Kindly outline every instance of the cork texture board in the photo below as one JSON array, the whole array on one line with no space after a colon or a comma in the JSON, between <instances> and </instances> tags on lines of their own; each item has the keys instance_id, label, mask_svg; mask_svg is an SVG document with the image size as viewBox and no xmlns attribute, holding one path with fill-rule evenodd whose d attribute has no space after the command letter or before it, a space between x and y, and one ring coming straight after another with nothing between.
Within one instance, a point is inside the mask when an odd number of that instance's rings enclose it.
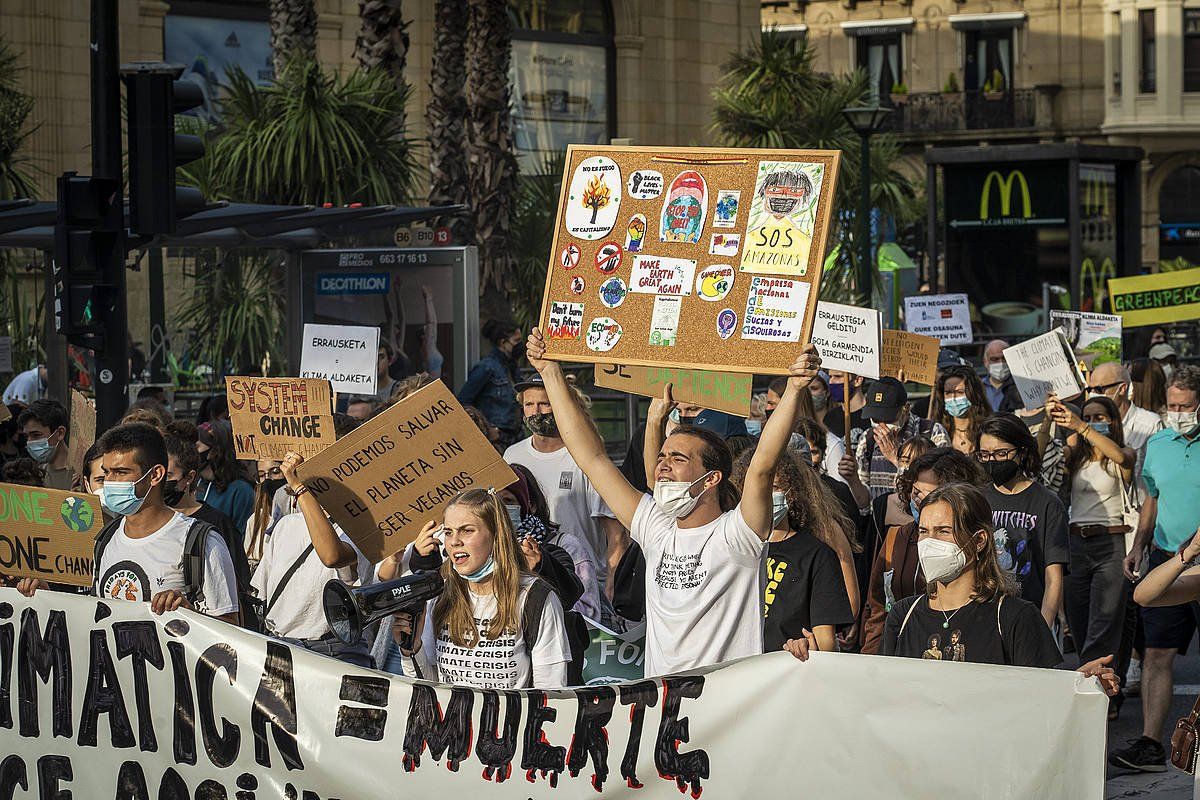
<instances>
[{"instance_id":1,"label":"cork texture board","mask_svg":"<svg viewBox=\"0 0 1200 800\"><path fill-rule=\"evenodd\" d=\"M550 358L563 361L689 368L726 372L784 374L811 333L840 164L838 151L592 146L569 146L539 322Z\"/></svg>"}]
</instances>

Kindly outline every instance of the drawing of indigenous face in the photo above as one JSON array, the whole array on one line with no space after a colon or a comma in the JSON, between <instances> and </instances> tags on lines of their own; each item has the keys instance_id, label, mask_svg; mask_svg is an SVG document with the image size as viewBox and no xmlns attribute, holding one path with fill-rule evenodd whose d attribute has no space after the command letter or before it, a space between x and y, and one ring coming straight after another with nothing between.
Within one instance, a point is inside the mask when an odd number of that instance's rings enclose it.
<instances>
[{"instance_id":1,"label":"drawing of indigenous face","mask_svg":"<svg viewBox=\"0 0 1200 800\"><path fill-rule=\"evenodd\" d=\"M813 187L810 179L804 172L797 170L786 170L773 173L767 176L760 189L760 195L763 199L765 209L776 218L782 218L795 212L803 201L812 193Z\"/></svg>"}]
</instances>

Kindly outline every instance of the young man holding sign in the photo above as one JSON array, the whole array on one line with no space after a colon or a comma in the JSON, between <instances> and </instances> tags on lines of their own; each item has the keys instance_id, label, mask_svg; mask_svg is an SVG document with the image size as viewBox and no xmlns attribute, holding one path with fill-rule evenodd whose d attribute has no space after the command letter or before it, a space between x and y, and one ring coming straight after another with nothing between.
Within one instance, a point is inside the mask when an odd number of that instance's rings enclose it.
<instances>
[{"instance_id":1,"label":"young man holding sign","mask_svg":"<svg viewBox=\"0 0 1200 800\"><path fill-rule=\"evenodd\" d=\"M772 487L775 468L787 445L797 413L799 395L817 374L820 360L812 346L806 346L790 369L791 379L781 402L765 425L757 449L746 474L741 499L731 483L732 457L724 442L711 433L690 427L678 429L666 439L659 454L653 498L633 488L606 454L604 443L572 396L559 363L545 360L545 344L540 329L533 329L526 348L531 365L542 375L562 436L573 458L644 552L647 564L646 598L647 616L645 675L662 675L762 652L761 581L764 555L773 520Z\"/></svg>"}]
</instances>

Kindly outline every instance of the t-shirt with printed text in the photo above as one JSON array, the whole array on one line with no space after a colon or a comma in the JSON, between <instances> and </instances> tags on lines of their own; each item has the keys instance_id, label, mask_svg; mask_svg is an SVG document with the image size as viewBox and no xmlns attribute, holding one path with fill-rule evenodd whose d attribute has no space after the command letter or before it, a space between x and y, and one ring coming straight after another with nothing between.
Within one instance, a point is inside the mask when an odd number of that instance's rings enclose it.
<instances>
[{"instance_id":1,"label":"t-shirt with printed text","mask_svg":"<svg viewBox=\"0 0 1200 800\"><path fill-rule=\"evenodd\" d=\"M766 653L781 650L788 639L802 638L804 629L810 630L816 626L849 624L854 619L839 561L834 550L805 529L782 541L769 543L766 574L764 636L764 646Z\"/></svg>"},{"instance_id":2,"label":"t-shirt with printed text","mask_svg":"<svg viewBox=\"0 0 1200 800\"><path fill-rule=\"evenodd\" d=\"M1002 569L1009 571L1020 584L1022 597L1040 608L1045 591L1045 570L1051 564L1069 564L1068 533L1068 518L1062 501L1055 494L1035 480L1027 488L1016 494L1007 494L991 486L984 490L993 512L994 539L998 561Z\"/></svg>"}]
</instances>

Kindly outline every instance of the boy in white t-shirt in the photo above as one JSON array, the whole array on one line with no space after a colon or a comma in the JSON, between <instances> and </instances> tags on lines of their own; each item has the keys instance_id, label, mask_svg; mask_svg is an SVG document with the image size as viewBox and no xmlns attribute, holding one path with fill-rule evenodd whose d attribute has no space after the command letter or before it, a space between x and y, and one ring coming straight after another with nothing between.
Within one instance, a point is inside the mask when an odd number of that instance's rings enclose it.
<instances>
[{"instance_id":1,"label":"boy in white t-shirt","mask_svg":"<svg viewBox=\"0 0 1200 800\"><path fill-rule=\"evenodd\" d=\"M724 441L709 431L683 426L662 442L661 437L670 407L670 386L647 426L647 462L656 461L654 497L636 490L608 457L603 442L572 395L558 362L544 360L545 346L541 332L535 328L528 339L527 355L532 366L541 374L567 448L609 507L642 548L646 559L646 676L662 675L762 653L762 594L763 562L773 520L772 490L774 470L789 441L798 408L798 395L816 375L821 361L812 345L806 345L790 369L791 377L782 399L765 426L746 476L741 498L729 480L733 458Z\"/></svg>"},{"instance_id":2,"label":"boy in white t-shirt","mask_svg":"<svg viewBox=\"0 0 1200 800\"><path fill-rule=\"evenodd\" d=\"M96 569L95 591L100 598L148 601L154 614L188 608L235 624L239 623L239 609L235 573L229 552L220 534L211 528L205 537L203 578L192 597L185 596L184 550L193 520L168 507L163 500L163 486L167 475L168 455L162 435L150 425L135 423L113 427L100 439L104 480L101 496L104 506L121 519L102 550ZM46 583L28 577L17 588L29 597Z\"/></svg>"}]
</instances>

